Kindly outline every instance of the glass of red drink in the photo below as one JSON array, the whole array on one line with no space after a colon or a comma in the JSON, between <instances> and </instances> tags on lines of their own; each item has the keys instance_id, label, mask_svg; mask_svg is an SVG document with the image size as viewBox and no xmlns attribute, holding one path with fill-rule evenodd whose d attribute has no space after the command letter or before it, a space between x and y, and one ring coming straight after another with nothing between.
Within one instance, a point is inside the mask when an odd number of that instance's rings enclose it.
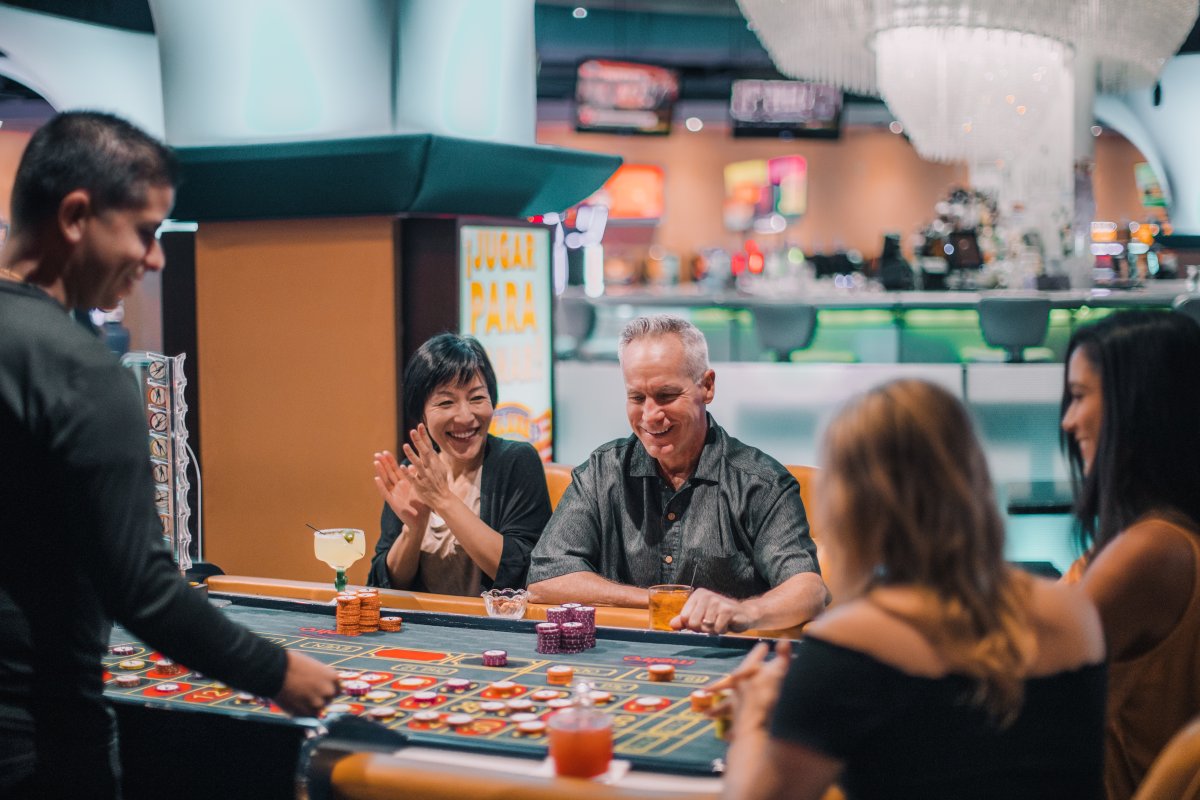
<instances>
[{"instance_id":1,"label":"glass of red drink","mask_svg":"<svg viewBox=\"0 0 1200 800\"><path fill-rule=\"evenodd\" d=\"M548 719L549 751L554 760L556 774L560 776L590 778L607 773L612 757L612 718L605 713L589 708L570 708L556 713Z\"/></svg>"}]
</instances>

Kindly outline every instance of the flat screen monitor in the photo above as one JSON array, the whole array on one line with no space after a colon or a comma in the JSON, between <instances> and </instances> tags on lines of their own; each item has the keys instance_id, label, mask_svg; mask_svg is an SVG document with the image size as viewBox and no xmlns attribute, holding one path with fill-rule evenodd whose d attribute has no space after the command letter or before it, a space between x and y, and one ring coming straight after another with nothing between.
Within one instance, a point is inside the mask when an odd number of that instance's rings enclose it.
<instances>
[{"instance_id":1,"label":"flat screen monitor","mask_svg":"<svg viewBox=\"0 0 1200 800\"><path fill-rule=\"evenodd\" d=\"M814 138L837 138L840 134L843 95L840 89L828 85L798 81L760 80L734 80L732 85L730 107L733 136L738 137Z\"/></svg>"},{"instance_id":2,"label":"flat screen monitor","mask_svg":"<svg viewBox=\"0 0 1200 800\"><path fill-rule=\"evenodd\" d=\"M679 94L679 76L676 70L648 64L593 59L580 63L577 73L575 115L577 130L583 132L603 132L665 135L670 132L673 109Z\"/></svg>"}]
</instances>

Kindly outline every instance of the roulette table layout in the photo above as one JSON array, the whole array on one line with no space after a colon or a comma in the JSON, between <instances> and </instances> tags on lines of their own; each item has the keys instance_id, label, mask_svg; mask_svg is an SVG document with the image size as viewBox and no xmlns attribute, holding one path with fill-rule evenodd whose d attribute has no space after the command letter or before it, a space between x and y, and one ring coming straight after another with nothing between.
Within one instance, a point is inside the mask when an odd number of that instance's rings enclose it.
<instances>
[{"instance_id":1,"label":"roulette table layout","mask_svg":"<svg viewBox=\"0 0 1200 800\"><path fill-rule=\"evenodd\" d=\"M104 668L106 694L118 713L127 796L161 796L167 782L175 796L194 785L198 795L293 796L300 745L339 717L354 716L401 735L410 745L462 752L465 766L473 753L544 759L547 747L545 719L572 700L571 681L587 680L597 707L612 715L614 759L628 761L634 769L686 775L712 775L720 771L725 748L709 719L691 708L690 695L733 669L756 640L748 638L660 632L597 626L595 647L578 654L536 653L535 619L512 620L404 609L401 631L338 635L334 630L335 607L326 601L215 593L209 595L233 619L265 638L328 663L340 672L343 691L321 720L291 719L270 704L169 661L115 626ZM503 666L485 665L484 651L506 651Z\"/></svg>"}]
</instances>

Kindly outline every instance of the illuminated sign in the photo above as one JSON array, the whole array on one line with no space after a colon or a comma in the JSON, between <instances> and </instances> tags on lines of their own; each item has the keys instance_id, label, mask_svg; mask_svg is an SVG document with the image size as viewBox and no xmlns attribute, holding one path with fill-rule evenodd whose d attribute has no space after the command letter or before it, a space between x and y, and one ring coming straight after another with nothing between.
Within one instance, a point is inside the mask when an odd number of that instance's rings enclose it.
<instances>
[{"instance_id":1,"label":"illuminated sign","mask_svg":"<svg viewBox=\"0 0 1200 800\"><path fill-rule=\"evenodd\" d=\"M603 206L608 209L607 220L614 221L656 223L663 217L665 202L665 184L663 168L654 165L625 163L595 192L579 205L567 210L565 221L568 226L574 226L576 213L580 206Z\"/></svg>"},{"instance_id":2,"label":"illuminated sign","mask_svg":"<svg viewBox=\"0 0 1200 800\"><path fill-rule=\"evenodd\" d=\"M752 80L736 80L732 86L730 108L733 136L767 136L836 138L839 134L843 97L840 90L832 86L796 81Z\"/></svg>"},{"instance_id":3,"label":"illuminated sign","mask_svg":"<svg viewBox=\"0 0 1200 800\"><path fill-rule=\"evenodd\" d=\"M459 229L460 275L460 332L478 338L488 353L497 377L499 398L489 431L495 436L533 443L544 461L551 461L553 433L551 372L552 360L550 249L549 229L540 227L464 225Z\"/></svg>"},{"instance_id":4,"label":"illuminated sign","mask_svg":"<svg viewBox=\"0 0 1200 800\"><path fill-rule=\"evenodd\" d=\"M723 214L726 227L732 230L744 231L753 228L756 222L777 216L781 224L798 219L807 211L807 161L803 156L795 155L764 160L758 159L727 164L724 170L725 196Z\"/></svg>"},{"instance_id":5,"label":"illuminated sign","mask_svg":"<svg viewBox=\"0 0 1200 800\"><path fill-rule=\"evenodd\" d=\"M589 59L580 65L577 72L576 91L576 130L662 134L669 133L674 104L679 94L678 72L667 68L635 63Z\"/></svg>"}]
</instances>

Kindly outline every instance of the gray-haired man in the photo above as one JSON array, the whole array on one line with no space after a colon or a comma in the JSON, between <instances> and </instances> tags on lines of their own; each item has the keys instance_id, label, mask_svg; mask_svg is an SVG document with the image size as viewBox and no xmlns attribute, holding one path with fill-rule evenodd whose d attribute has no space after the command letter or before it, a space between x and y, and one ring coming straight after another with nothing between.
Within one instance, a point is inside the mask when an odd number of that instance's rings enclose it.
<instances>
[{"instance_id":1,"label":"gray-haired man","mask_svg":"<svg viewBox=\"0 0 1200 800\"><path fill-rule=\"evenodd\" d=\"M619 348L632 436L602 445L574 472L573 479L532 554L529 582L533 600L644 607L648 604L647 586L686 582L698 587L672 626L707 632L786 628L808 621L823 609L826 597L797 484L792 475L773 458L727 435L705 410L715 392L715 374L708 364L706 340L697 328L676 316L638 317L622 331Z\"/></svg>"}]
</instances>

